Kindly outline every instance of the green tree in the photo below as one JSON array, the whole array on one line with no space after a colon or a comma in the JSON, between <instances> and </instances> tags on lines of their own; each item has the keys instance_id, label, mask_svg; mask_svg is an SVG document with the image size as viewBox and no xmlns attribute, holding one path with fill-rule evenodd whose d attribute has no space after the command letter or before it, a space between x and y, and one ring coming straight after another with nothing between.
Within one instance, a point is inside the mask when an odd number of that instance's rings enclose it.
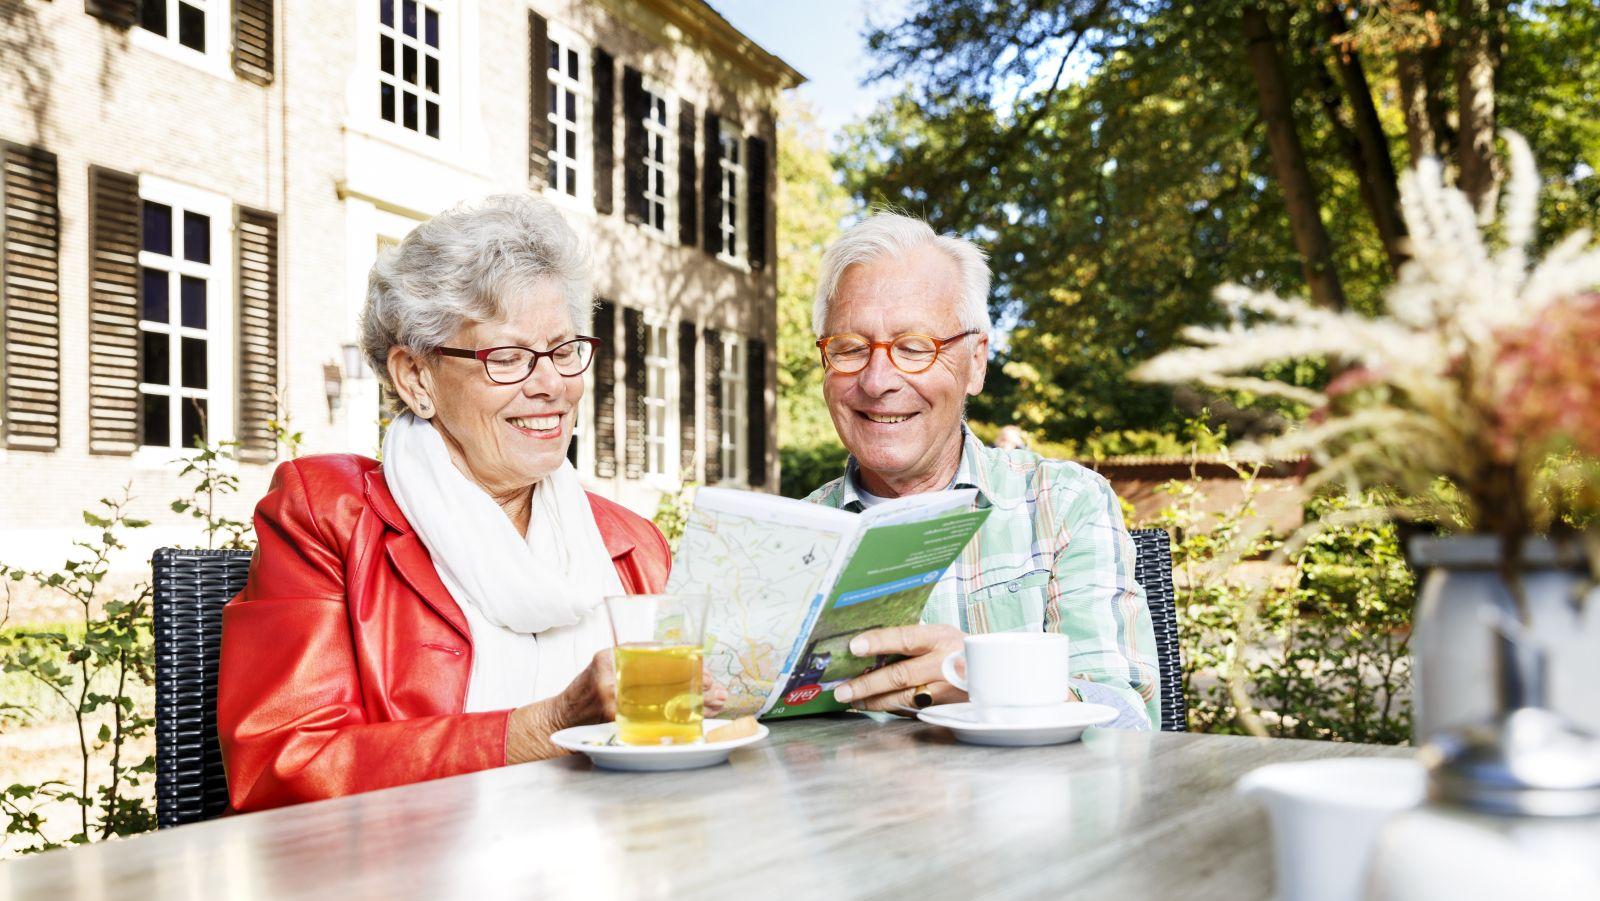
<instances>
[{"instance_id":1,"label":"green tree","mask_svg":"<svg viewBox=\"0 0 1600 901\"><path fill-rule=\"evenodd\" d=\"M779 448L808 449L820 444L835 443L833 428L821 396L822 375L812 327L813 298L822 253L840 232L842 221L850 211L850 196L835 178L824 136L809 108L792 102L782 111L777 163L779 180L777 239L780 264L778 275L778 384Z\"/></svg>"},{"instance_id":2,"label":"green tree","mask_svg":"<svg viewBox=\"0 0 1600 901\"><path fill-rule=\"evenodd\" d=\"M1395 174L1413 143L1482 179L1475 142L1449 130L1458 96L1488 89L1494 97L1472 99L1496 124L1548 137L1566 149L1547 161L1547 176L1569 183L1566 206L1547 209L1546 222L1596 216L1593 138L1580 123L1600 120L1600 100L1592 92L1595 12L1590 4L1442 2L1419 0L1136 2L1132 0L917 0L903 21L868 36L884 77L907 78L913 86L852 131L838 162L859 201L893 203L925 216L939 229L972 236L992 252L997 318L1015 326L992 371L990 396L973 412L1022 425L1056 440L1129 429L1172 429L1211 398L1128 385L1128 367L1174 342L1182 326L1220 318L1209 292L1223 280L1242 280L1282 291L1306 291L1327 305L1371 311L1404 255L1404 229L1394 216ZM1404 80L1417 111L1390 104ZM1326 377L1309 363L1293 374L1309 383ZM1482 65L1496 74L1485 86Z\"/></svg>"}]
</instances>

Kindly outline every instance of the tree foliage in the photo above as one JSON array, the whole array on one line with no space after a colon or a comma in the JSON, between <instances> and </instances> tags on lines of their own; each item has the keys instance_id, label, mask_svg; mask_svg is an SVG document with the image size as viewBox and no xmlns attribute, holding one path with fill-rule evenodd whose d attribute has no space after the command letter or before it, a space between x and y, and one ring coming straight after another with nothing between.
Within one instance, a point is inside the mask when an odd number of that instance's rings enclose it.
<instances>
[{"instance_id":1,"label":"tree foliage","mask_svg":"<svg viewBox=\"0 0 1600 901\"><path fill-rule=\"evenodd\" d=\"M821 396L822 373L812 328L813 299L822 253L838 234L850 207L849 195L835 178L824 137L809 108L792 103L782 111L777 164L779 181L777 241L781 264L778 273L778 384L779 446L783 453L795 448L808 455L816 445L835 446L834 431ZM783 459L783 479L790 486L790 459Z\"/></svg>"},{"instance_id":2,"label":"tree foliage","mask_svg":"<svg viewBox=\"0 0 1600 901\"><path fill-rule=\"evenodd\" d=\"M1173 429L1207 400L1127 383L1130 366L1172 345L1181 326L1220 320L1209 292L1226 279L1293 293L1304 291L1310 266L1295 230L1309 214L1326 230L1342 304L1371 312L1404 247L1380 226L1386 203L1382 159L1401 168L1409 162L1407 119L1398 105L1398 60L1427 51L1434 67L1450 68L1451 36L1468 27L1454 2L1234 0L1026 0L916 0L903 21L868 36L883 77L908 79L909 88L850 130L837 162L860 202L891 204L926 217L940 230L970 235L992 253L997 321L1015 326L994 362L988 397L973 414L1021 425L1056 440L1129 429ZM1544 217L1553 234L1596 219L1599 100L1592 90L1597 13L1591 5L1513 4L1496 32L1498 124L1528 133L1561 189ZM1294 128L1313 192L1308 211L1285 194L1242 18L1251 9L1261 13L1280 60ZM1454 80L1439 74L1428 97L1448 110L1456 102ZM1295 377L1313 384L1326 376L1314 361L1296 368ZM1360 140L1364 108L1379 131L1377 145Z\"/></svg>"}]
</instances>

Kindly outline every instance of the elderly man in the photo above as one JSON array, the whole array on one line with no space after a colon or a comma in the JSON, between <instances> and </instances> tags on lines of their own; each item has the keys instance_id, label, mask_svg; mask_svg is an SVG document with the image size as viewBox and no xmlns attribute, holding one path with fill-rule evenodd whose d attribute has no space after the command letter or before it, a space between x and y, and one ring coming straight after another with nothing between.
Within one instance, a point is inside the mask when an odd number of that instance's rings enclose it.
<instances>
[{"instance_id":1,"label":"elderly man","mask_svg":"<svg viewBox=\"0 0 1600 901\"><path fill-rule=\"evenodd\" d=\"M1159 721L1154 635L1143 591L1133 579L1134 550L1115 495L1103 476L1070 462L1043 459L1030 451L988 449L963 426L965 398L982 391L988 354L990 273L983 252L966 240L936 235L924 221L882 212L853 227L823 255L813 322L826 371L824 394L837 432L850 454L845 473L809 496L813 502L854 511L912 493L976 487L978 504L992 509L986 523L932 592L920 626L869 631L851 640L850 651L858 656L904 655L908 658L857 678L836 689L835 697L862 709L891 711L967 700L964 692L941 680L939 666L946 655L961 648L964 633L1037 630L1065 633L1071 640L1074 698L1109 705L1121 714L1114 725L1144 729Z\"/></svg>"}]
</instances>

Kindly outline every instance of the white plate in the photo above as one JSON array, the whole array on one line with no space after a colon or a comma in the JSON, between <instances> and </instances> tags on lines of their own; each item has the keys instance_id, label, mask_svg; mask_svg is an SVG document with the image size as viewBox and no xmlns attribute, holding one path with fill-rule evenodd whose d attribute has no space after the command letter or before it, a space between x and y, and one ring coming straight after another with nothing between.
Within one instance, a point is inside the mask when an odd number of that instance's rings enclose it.
<instances>
[{"instance_id":1,"label":"white plate","mask_svg":"<svg viewBox=\"0 0 1600 901\"><path fill-rule=\"evenodd\" d=\"M991 723L982 720L976 704L964 703L932 706L919 711L918 718L924 722L950 729L960 741L974 744L996 746L1034 746L1064 743L1078 740L1087 728L1106 724L1118 718L1118 711L1108 706L1085 702L1081 703L1065 703L1054 707L1044 708L1024 722L1008 723Z\"/></svg>"},{"instance_id":2,"label":"white plate","mask_svg":"<svg viewBox=\"0 0 1600 901\"><path fill-rule=\"evenodd\" d=\"M561 748L588 755L597 767L627 771L665 771L693 769L724 763L732 750L763 740L768 734L767 726L758 723L756 734L734 740L712 743L647 746L606 744L614 738L617 728L614 722L562 729L551 736L551 741ZM703 720L703 728L708 731L731 721L718 719Z\"/></svg>"}]
</instances>

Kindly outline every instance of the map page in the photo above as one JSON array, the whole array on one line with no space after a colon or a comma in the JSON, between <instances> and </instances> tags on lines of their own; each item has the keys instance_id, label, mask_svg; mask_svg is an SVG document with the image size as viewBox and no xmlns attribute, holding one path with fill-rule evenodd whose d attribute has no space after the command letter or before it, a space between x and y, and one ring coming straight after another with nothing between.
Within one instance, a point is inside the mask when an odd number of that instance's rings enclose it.
<instances>
[{"instance_id":1,"label":"map page","mask_svg":"<svg viewBox=\"0 0 1600 901\"><path fill-rule=\"evenodd\" d=\"M833 698L833 691L839 684L903 658L896 656L857 657L849 651L849 639L866 630L919 623L932 589L989 515L988 509L950 511L922 521L879 523L866 528L840 574L831 582L826 605L803 629L805 638L784 666L784 686L774 697L767 715L776 718L844 710L846 706Z\"/></svg>"},{"instance_id":2,"label":"map page","mask_svg":"<svg viewBox=\"0 0 1600 901\"><path fill-rule=\"evenodd\" d=\"M703 488L699 490L674 560L667 592L704 594L711 599L707 623L707 662L711 677L730 691L723 717L761 714L800 631L828 583L834 563L857 527L858 515L781 497L727 489Z\"/></svg>"}]
</instances>

